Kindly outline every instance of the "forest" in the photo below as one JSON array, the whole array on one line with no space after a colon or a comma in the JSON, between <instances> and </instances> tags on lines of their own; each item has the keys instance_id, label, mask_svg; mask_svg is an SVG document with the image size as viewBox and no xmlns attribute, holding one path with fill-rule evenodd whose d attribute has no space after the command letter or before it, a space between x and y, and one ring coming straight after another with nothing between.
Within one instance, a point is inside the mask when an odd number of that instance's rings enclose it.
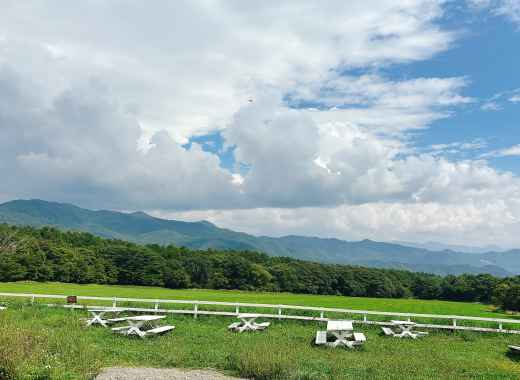
<instances>
[{"instance_id":1,"label":"forest","mask_svg":"<svg viewBox=\"0 0 520 380\"><path fill-rule=\"evenodd\" d=\"M472 275L468 274L443 276L399 270L315 263L291 258L269 256L263 253L246 251L194 250L174 246L140 245L119 240L104 239L85 232L63 231L49 227L40 228L20 227L0 224L0 282L27 280L64 282L156 286L171 288L233 289L368 297L436 299L445 300L491 303L505 310L520 311L520 276L497 278L487 274Z\"/></svg>"}]
</instances>

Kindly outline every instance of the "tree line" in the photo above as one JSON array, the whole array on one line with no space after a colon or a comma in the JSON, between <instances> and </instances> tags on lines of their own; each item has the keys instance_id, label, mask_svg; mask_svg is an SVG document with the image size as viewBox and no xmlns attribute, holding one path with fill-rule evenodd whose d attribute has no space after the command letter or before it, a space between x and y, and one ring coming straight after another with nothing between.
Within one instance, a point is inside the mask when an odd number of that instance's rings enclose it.
<instances>
[{"instance_id":1,"label":"tree line","mask_svg":"<svg viewBox=\"0 0 520 380\"><path fill-rule=\"evenodd\" d=\"M370 268L345 265L324 264L283 257L273 257L259 252L208 249L204 251L188 249L171 245L163 246L155 244L140 245L124 241L104 239L85 232L63 231L48 227L38 229L29 227L18 227L1 224L0 229L0 282L24 280L61 282L157 286L172 288L196 288L274 291L315 294L371 297L432 299L492 303L508 310L520 310L520 276L500 278L487 274L470 274L441 276L402 270Z\"/></svg>"}]
</instances>

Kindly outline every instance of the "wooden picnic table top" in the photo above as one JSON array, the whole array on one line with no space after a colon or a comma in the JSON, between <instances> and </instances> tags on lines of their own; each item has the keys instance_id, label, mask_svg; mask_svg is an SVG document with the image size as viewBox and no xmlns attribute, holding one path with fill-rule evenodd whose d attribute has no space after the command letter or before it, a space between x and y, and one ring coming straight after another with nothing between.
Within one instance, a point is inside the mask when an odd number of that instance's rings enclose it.
<instances>
[{"instance_id":1,"label":"wooden picnic table top","mask_svg":"<svg viewBox=\"0 0 520 380\"><path fill-rule=\"evenodd\" d=\"M411 321L403 320L391 320L391 323L395 325L406 325L411 326L416 325L416 323Z\"/></svg>"},{"instance_id":2,"label":"wooden picnic table top","mask_svg":"<svg viewBox=\"0 0 520 380\"><path fill-rule=\"evenodd\" d=\"M153 321L163 319L166 317L163 315L139 315L141 316L126 317L122 318L122 319L130 321Z\"/></svg>"},{"instance_id":3,"label":"wooden picnic table top","mask_svg":"<svg viewBox=\"0 0 520 380\"><path fill-rule=\"evenodd\" d=\"M352 321L338 320L329 320L327 323L327 331L348 331L353 330L353 325Z\"/></svg>"}]
</instances>

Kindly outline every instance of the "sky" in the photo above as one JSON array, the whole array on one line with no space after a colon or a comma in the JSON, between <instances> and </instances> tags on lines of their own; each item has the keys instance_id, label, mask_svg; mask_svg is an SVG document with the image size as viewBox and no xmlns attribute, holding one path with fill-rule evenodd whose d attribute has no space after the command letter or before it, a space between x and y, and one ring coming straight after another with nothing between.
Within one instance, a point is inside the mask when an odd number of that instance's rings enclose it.
<instances>
[{"instance_id":1,"label":"sky","mask_svg":"<svg viewBox=\"0 0 520 380\"><path fill-rule=\"evenodd\" d=\"M128 211L142 210L159 217L192 221L205 219L223 227L260 235L279 236L293 234L360 240L435 242L476 246L520 247L520 0L431 1L427 0L279 1L199 0L181 1L87 0L80 2L49 0L1 0L0 27L0 202L34 198L71 203L88 208Z\"/></svg>"}]
</instances>

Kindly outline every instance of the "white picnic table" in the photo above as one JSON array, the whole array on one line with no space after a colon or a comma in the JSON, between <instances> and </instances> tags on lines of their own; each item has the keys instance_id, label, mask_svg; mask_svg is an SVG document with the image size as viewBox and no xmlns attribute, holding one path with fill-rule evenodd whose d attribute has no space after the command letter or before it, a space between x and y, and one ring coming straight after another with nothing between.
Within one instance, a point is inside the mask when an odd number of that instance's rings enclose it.
<instances>
[{"instance_id":1,"label":"white picnic table","mask_svg":"<svg viewBox=\"0 0 520 380\"><path fill-rule=\"evenodd\" d=\"M400 330L400 333L396 333L395 335L396 337L400 337L402 338L407 337L415 339L417 338L419 334L415 333L411 330L416 326L416 323L411 321L397 320L393 320L390 322Z\"/></svg>"},{"instance_id":2,"label":"white picnic table","mask_svg":"<svg viewBox=\"0 0 520 380\"><path fill-rule=\"evenodd\" d=\"M340 345L350 346L351 341L348 340L353 336L353 326L352 321L340 320L329 320L327 323L327 334L331 334L335 337L335 341L330 344L332 347L336 347Z\"/></svg>"},{"instance_id":3,"label":"white picnic table","mask_svg":"<svg viewBox=\"0 0 520 380\"><path fill-rule=\"evenodd\" d=\"M121 320L128 322L128 326L124 326L120 327L112 328L112 331L120 333L124 335L136 335L142 338L146 337L148 335L154 335L168 331L173 330L175 326L166 326L158 327L157 322L165 318L165 316L153 315L141 315L137 316L121 318ZM144 329L145 326L150 328Z\"/></svg>"},{"instance_id":4,"label":"white picnic table","mask_svg":"<svg viewBox=\"0 0 520 380\"><path fill-rule=\"evenodd\" d=\"M246 313L238 314L237 317L241 322L235 322L228 326L229 330L230 329L238 332L264 330L271 324L268 322L256 323L256 319L262 316L258 314Z\"/></svg>"},{"instance_id":5,"label":"white picnic table","mask_svg":"<svg viewBox=\"0 0 520 380\"><path fill-rule=\"evenodd\" d=\"M100 324L104 327L108 327L108 324L122 320L121 318L111 319L105 319L104 316L105 314L110 313L117 315L122 312L128 310L124 308L115 308L89 308L88 311L93 317L87 321L87 326L91 326L96 324Z\"/></svg>"},{"instance_id":6,"label":"white picnic table","mask_svg":"<svg viewBox=\"0 0 520 380\"><path fill-rule=\"evenodd\" d=\"M0 306L0 310L4 310L7 308L5 307Z\"/></svg>"}]
</instances>

